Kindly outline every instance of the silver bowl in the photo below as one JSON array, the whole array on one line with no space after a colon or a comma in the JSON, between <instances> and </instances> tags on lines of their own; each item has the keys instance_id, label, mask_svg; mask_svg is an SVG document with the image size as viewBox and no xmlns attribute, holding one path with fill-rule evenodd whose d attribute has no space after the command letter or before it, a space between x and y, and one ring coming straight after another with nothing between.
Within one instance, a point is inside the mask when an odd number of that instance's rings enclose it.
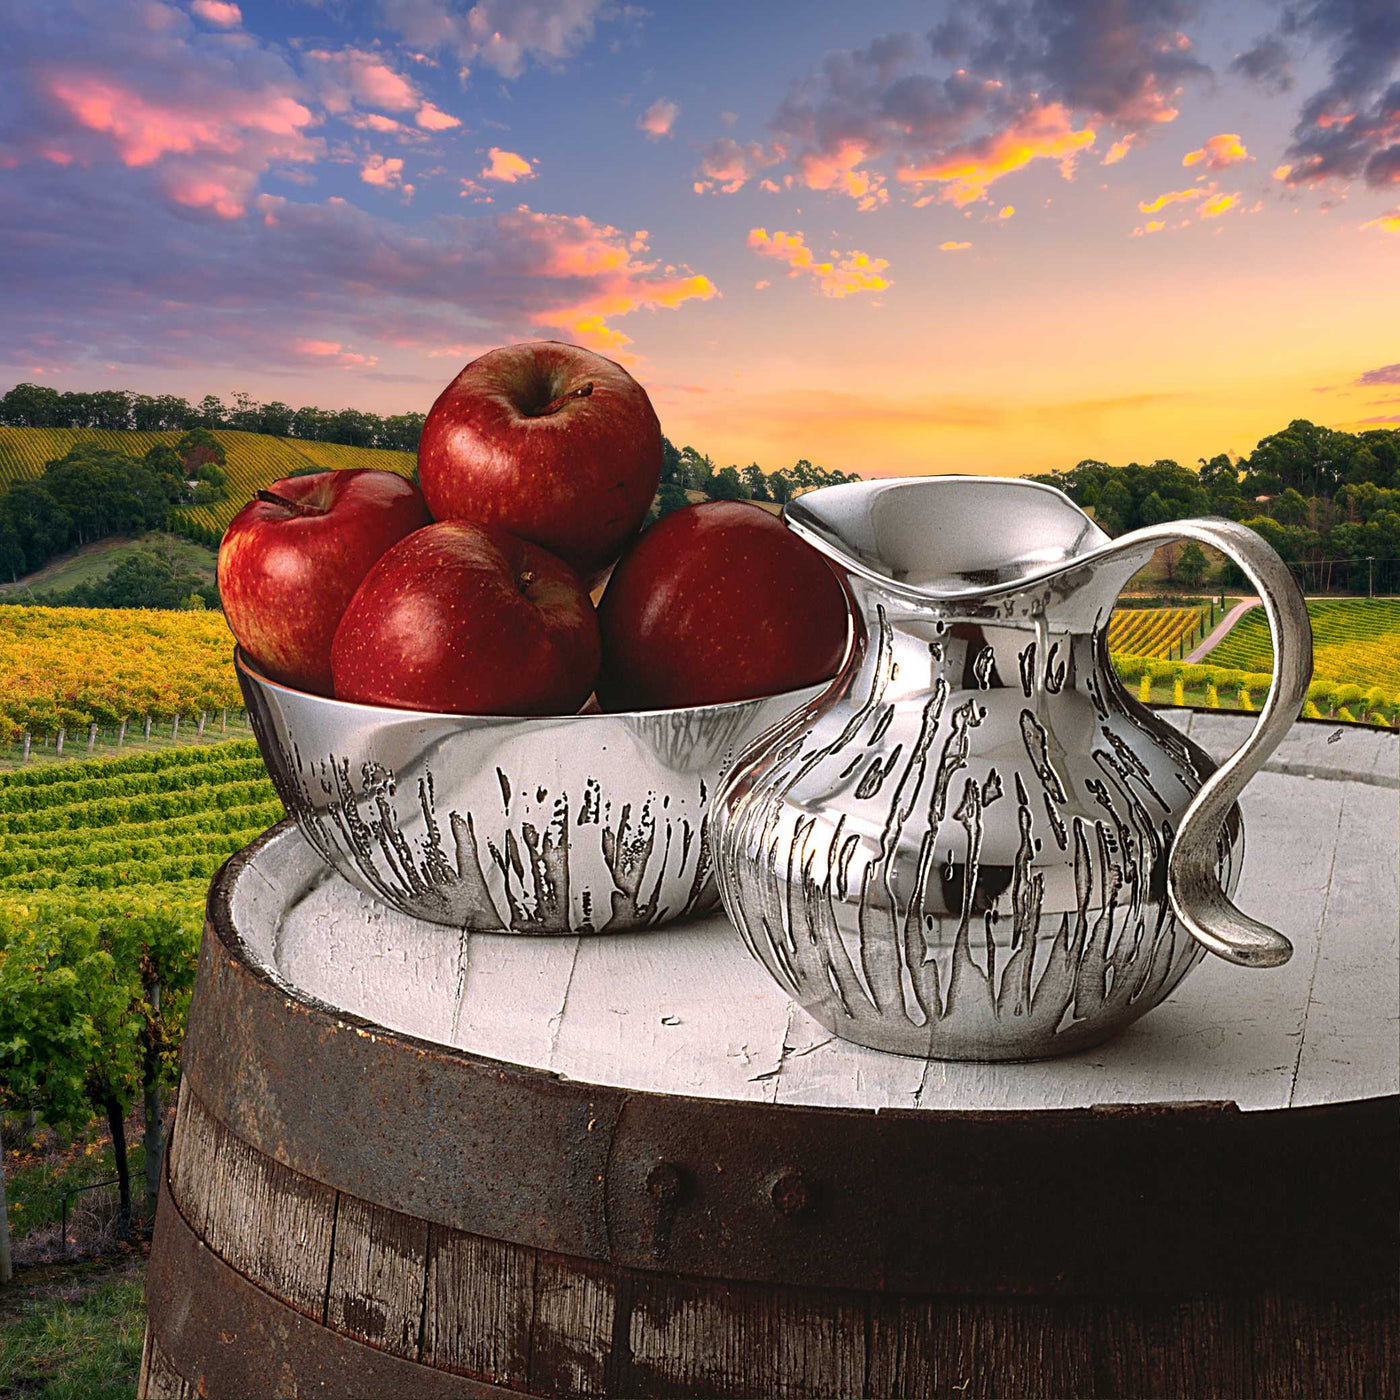
<instances>
[{"instance_id":1,"label":"silver bowl","mask_svg":"<svg viewBox=\"0 0 1400 1400\"><path fill-rule=\"evenodd\" d=\"M330 866L365 893L403 913L460 929L558 935L635 930L705 913L718 905L707 808L720 778L741 748L826 688L820 685L747 701L660 711L522 718L432 713L348 703L292 689L262 676L236 648L234 663L253 729L277 793L309 843Z\"/></svg>"}]
</instances>

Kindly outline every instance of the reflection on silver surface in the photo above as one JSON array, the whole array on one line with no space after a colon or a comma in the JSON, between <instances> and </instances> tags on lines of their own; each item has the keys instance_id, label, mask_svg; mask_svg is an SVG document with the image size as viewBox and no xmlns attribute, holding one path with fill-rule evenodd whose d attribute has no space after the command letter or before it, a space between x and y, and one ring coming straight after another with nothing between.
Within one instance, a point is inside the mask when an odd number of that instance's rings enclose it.
<instances>
[{"instance_id":1,"label":"reflection on silver surface","mask_svg":"<svg viewBox=\"0 0 1400 1400\"><path fill-rule=\"evenodd\" d=\"M409 915L463 929L558 934L633 930L703 913L717 904L708 823L708 803L724 766L755 736L815 694L819 687L733 704L648 713L527 718L444 715L349 704L283 687L258 674L238 652L234 661L253 729L279 796L307 840L329 865L368 894Z\"/></svg>"},{"instance_id":2,"label":"reflection on silver surface","mask_svg":"<svg viewBox=\"0 0 1400 1400\"><path fill-rule=\"evenodd\" d=\"M1007 479L942 477L826 488L788 505L791 526L844 566L861 632L833 685L740 755L716 799L715 828L723 902L750 949L792 998L837 1035L878 1048L943 1059L1024 1059L1063 1053L1100 1041L1164 999L1209 949L1235 962L1266 967L1287 960L1288 940L1237 911L1228 898L1238 880L1243 839L1236 797L1300 711L1312 662L1306 610L1286 568L1258 536L1229 520L1178 521L1111 541L1058 491ZM1105 632L1115 596L1160 542L1183 537L1204 541L1234 557L1263 597L1276 653L1276 681L1250 740L1217 771L1205 752L1124 693L1109 663Z\"/></svg>"}]
</instances>

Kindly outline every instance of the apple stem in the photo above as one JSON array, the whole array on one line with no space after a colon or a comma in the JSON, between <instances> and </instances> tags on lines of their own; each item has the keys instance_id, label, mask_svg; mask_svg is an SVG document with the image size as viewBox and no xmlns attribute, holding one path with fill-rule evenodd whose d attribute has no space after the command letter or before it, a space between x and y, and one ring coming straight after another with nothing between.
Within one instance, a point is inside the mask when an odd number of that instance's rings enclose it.
<instances>
[{"instance_id":1,"label":"apple stem","mask_svg":"<svg viewBox=\"0 0 1400 1400\"><path fill-rule=\"evenodd\" d=\"M593 392L594 386L591 381L558 397L537 412L529 416L538 417L552 415L572 400L590 397Z\"/></svg>"},{"instance_id":2,"label":"apple stem","mask_svg":"<svg viewBox=\"0 0 1400 1400\"><path fill-rule=\"evenodd\" d=\"M316 516L328 513L325 508L311 505L288 498L267 490L258 490L255 494L255 499L280 506L299 516Z\"/></svg>"}]
</instances>

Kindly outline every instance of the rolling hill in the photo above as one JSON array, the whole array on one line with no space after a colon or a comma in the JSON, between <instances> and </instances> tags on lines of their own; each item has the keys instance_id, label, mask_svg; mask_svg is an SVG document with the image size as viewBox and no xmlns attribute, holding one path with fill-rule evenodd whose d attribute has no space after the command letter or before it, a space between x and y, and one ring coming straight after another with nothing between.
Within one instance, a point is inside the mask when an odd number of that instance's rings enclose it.
<instances>
[{"instance_id":1,"label":"rolling hill","mask_svg":"<svg viewBox=\"0 0 1400 1400\"><path fill-rule=\"evenodd\" d=\"M254 492L297 469L379 468L410 476L415 466L415 454L219 429L213 433L226 452L227 492L225 499L210 506L181 507L180 514L204 527L221 532ZM0 426L0 489L13 480L40 477L46 462L62 456L77 442L96 441L126 455L140 456L157 443L175 444L182 434L174 431L146 432L74 428L21 428Z\"/></svg>"}]
</instances>

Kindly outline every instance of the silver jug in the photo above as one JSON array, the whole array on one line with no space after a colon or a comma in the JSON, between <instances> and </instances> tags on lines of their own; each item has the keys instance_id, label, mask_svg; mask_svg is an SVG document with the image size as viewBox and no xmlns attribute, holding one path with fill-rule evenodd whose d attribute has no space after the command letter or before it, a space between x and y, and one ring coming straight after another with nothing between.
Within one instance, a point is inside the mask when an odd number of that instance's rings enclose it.
<instances>
[{"instance_id":1,"label":"silver jug","mask_svg":"<svg viewBox=\"0 0 1400 1400\"><path fill-rule=\"evenodd\" d=\"M1313 656L1308 613L1287 567L1257 534L1227 519L1178 520L1111 539L1058 490L1015 479L951 476L848 484L815 491L786 506L787 523L843 570L856 624L843 667L827 688L740 754L716 794L712 812L721 898L747 945L791 997L834 1034L871 1047L926 1058L1018 1061L1072 1052L1105 1039L1167 997L1208 950L1243 967L1276 967L1292 954L1289 940L1231 904L1243 854L1238 794L1280 741L1304 702ZM1248 741L1218 769L1203 750L1126 693L1111 666L1105 637L1119 590L1161 544L1183 538L1215 547L1239 565L1264 602L1275 654L1274 682Z\"/></svg>"}]
</instances>

